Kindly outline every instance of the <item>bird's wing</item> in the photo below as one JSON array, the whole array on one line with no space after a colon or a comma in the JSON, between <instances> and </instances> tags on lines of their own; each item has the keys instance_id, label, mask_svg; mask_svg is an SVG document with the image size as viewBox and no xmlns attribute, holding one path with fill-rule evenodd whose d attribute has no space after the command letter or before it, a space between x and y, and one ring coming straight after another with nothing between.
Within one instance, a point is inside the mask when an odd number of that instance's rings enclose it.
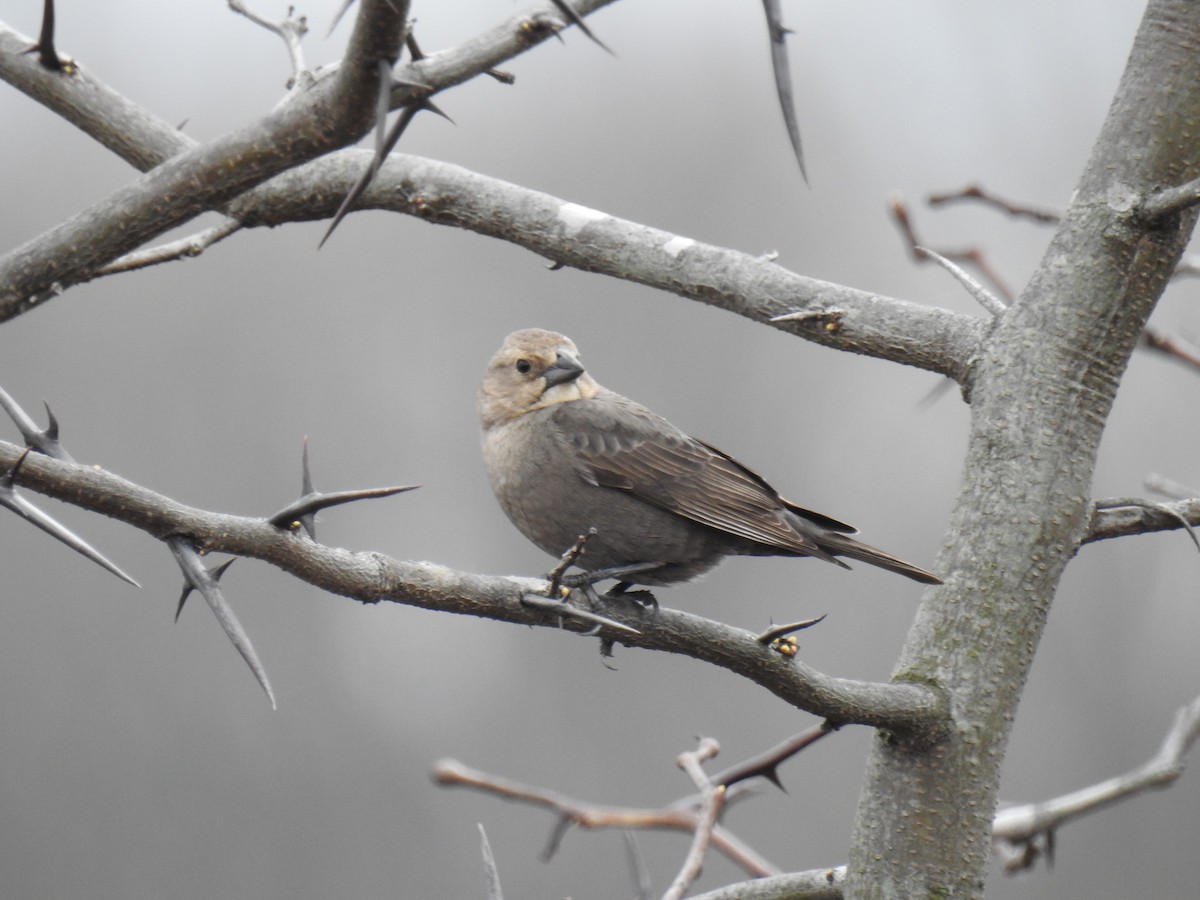
<instances>
[{"instance_id":1,"label":"bird's wing","mask_svg":"<svg viewBox=\"0 0 1200 900\"><path fill-rule=\"evenodd\" d=\"M717 449L693 439L641 405L607 391L594 400L560 404L555 411L561 439L568 441L579 459L584 476L598 485L631 493L649 503L699 523L755 542L808 555L827 556L810 537L791 525L781 512L786 509L812 520L819 527L842 532L855 531L851 525L794 506L783 499L761 477Z\"/></svg>"}]
</instances>

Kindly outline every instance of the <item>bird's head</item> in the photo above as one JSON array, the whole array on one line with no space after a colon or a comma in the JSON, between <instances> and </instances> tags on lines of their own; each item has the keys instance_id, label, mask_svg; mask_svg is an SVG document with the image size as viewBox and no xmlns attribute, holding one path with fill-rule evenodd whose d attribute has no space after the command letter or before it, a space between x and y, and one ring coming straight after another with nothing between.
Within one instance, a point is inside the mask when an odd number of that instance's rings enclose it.
<instances>
[{"instance_id":1,"label":"bird's head","mask_svg":"<svg viewBox=\"0 0 1200 900\"><path fill-rule=\"evenodd\" d=\"M486 429L512 421L527 413L556 404L594 397L600 388L580 363L578 350L570 339L560 334L540 329L524 329L510 334L488 365L480 390L479 405L482 425Z\"/></svg>"}]
</instances>

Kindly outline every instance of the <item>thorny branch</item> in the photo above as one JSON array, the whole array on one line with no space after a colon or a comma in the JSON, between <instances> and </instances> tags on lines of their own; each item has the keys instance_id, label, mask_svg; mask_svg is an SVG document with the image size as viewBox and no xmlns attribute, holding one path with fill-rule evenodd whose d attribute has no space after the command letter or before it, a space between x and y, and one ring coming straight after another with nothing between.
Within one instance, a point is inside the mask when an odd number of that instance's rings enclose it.
<instances>
[{"instance_id":1,"label":"thorny branch","mask_svg":"<svg viewBox=\"0 0 1200 900\"><path fill-rule=\"evenodd\" d=\"M759 755L712 776L706 776L700 764L715 755L718 748L714 740L705 738L697 750L682 755L676 763L687 771L699 791L658 809L611 807L584 802L548 789L531 786L473 769L453 760L442 760L434 766L434 780L444 787L467 787L507 799L542 807L556 814L556 823L543 857L548 859L557 849L565 831L573 825L591 830L611 828L687 831L695 837L678 882L685 888L694 878L709 843L754 878L776 874L780 871L752 850L718 822L722 806L744 795L729 790L741 781L760 776L781 787L777 772L779 765L833 731L827 724L797 735Z\"/></svg>"},{"instance_id":2,"label":"thorny branch","mask_svg":"<svg viewBox=\"0 0 1200 900\"><path fill-rule=\"evenodd\" d=\"M378 553L356 553L319 544L293 530L276 527L266 520L212 513L189 507L100 469L32 455L22 466L20 485L125 522L159 539L186 534L200 552L221 552L264 560L323 590L369 603L387 600L437 610L544 627L560 627L561 603L553 600L554 612L526 604L527 594L544 595L548 586L542 580L468 574L429 563L402 562ZM618 601L606 603L600 612L625 628L601 627L600 636L625 645L678 653L718 665L751 679L795 706L841 723L874 725L930 738L941 732L946 717L945 699L925 686L905 683L871 683L831 677L763 646L751 632L676 610L660 608L651 617ZM14 464L23 449L0 440L0 468ZM591 624L569 619L563 627L578 631L590 630Z\"/></svg>"},{"instance_id":3,"label":"thorny branch","mask_svg":"<svg viewBox=\"0 0 1200 900\"><path fill-rule=\"evenodd\" d=\"M792 313L775 327L816 342L921 367L962 380L984 332L984 324L972 318L799 276L765 259L701 243L439 162L394 153L382 166L375 183L358 202L358 208L388 209L442 224L453 225L518 244L559 264L630 280L711 304L761 322ZM6 48L28 42L0 25L0 75L70 121L139 168L148 169L197 145L170 124L135 105L85 72L73 83L51 79L37 66L13 66ZM342 151L285 173L221 208L248 227L331 217L370 161L370 151ZM436 92L480 74L545 38L522 32L520 14L460 48L434 53L397 69L392 108L413 102L419 83ZM574 4L576 11L587 13L613 0L588 0ZM0 321L24 310L0 304ZM89 271L75 271L73 280L91 278Z\"/></svg>"},{"instance_id":4,"label":"thorny branch","mask_svg":"<svg viewBox=\"0 0 1200 900\"><path fill-rule=\"evenodd\" d=\"M452 759L435 764L434 779L443 786L467 787L549 809L560 817L549 851L554 850L566 827L682 830L691 832L695 839L683 869L665 897L679 897L693 878L704 851L695 849L711 838L713 846L758 880L726 887L700 896L699 900L789 897L840 898L844 867L782 875L718 824L719 809L729 788L746 777L764 777L779 785L776 773L779 764L831 731L827 724L795 737L762 754L709 778L698 764L716 754L716 742L705 738L697 751L680 756L679 765L687 770L701 792L655 810L600 806L468 768ZM1142 765L1125 774L1053 799L1001 809L993 823L993 848L1008 873L1030 868L1042 857L1052 860L1057 827L1153 788L1165 788L1182 774L1186 755L1200 737L1200 695L1178 711L1156 754Z\"/></svg>"},{"instance_id":5,"label":"thorny branch","mask_svg":"<svg viewBox=\"0 0 1200 900\"><path fill-rule=\"evenodd\" d=\"M258 122L176 155L115 193L0 258L0 319L10 318L30 309L119 256L210 208L218 207L279 172L357 140L372 122L377 82L371 76L375 60L398 55L408 4L389 0L364 0L346 52L350 64Z\"/></svg>"},{"instance_id":6,"label":"thorny branch","mask_svg":"<svg viewBox=\"0 0 1200 900\"><path fill-rule=\"evenodd\" d=\"M981 248L973 247L963 249L932 251L922 246L910 213L902 197L895 196L889 200L889 210L909 249L914 260L919 262L934 261L948 269L991 314L1000 315L1016 296L1001 278ZM928 204L934 207L960 202L979 202L1012 216L1027 218L1041 224L1056 224L1062 215L1055 211L1005 200L978 185L970 185L958 191L929 195ZM1200 195L1196 182L1178 188L1165 190L1148 199L1142 214L1153 218L1198 202L1192 198ZM1176 359L1200 371L1200 356L1184 347L1177 341L1146 327L1142 335L1142 346ZM999 290L1000 298L995 298L961 269L954 265L955 260L973 265ZM1176 277L1200 271L1200 265L1184 258L1175 269Z\"/></svg>"},{"instance_id":7,"label":"thorny branch","mask_svg":"<svg viewBox=\"0 0 1200 900\"><path fill-rule=\"evenodd\" d=\"M938 248L935 254L951 261L972 264L992 284L1007 306L1015 299L1015 294L990 263L982 249L975 247L956 249ZM929 246L919 238L906 203L902 197L895 195L888 200L888 208L894 222L904 238L913 260L917 262L929 262L934 260L923 247Z\"/></svg>"}]
</instances>

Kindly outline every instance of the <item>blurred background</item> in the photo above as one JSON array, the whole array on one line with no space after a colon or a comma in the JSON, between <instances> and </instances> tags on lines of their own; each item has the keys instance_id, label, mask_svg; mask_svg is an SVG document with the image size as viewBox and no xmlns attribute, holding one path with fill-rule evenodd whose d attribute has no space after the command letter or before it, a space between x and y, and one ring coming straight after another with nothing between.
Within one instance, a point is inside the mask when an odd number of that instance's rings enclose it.
<instances>
[{"instance_id":1,"label":"blurred background","mask_svg":"<svg viewBox=\"0 0 1200 900\"><path fill-rule=\"evenodd\" d=\"M586 900L633 895L620 835L571 832L550 864L537 859L553 823L548 813L431 784L430 768L442 756L601 804L657 805L690 792L673 759L705 734L721 741L720 768L816 723L733 675L687 659L619 648L610 672L592 640L386 604L370 607L321 593L261 563L239 560L222 583L269 671L281 705L274 713L201 600L172 623L181 577L166 547L127 526L37 499L145 584L135 591L8 514L0 518L0 864L7 896L117 898L485 897L477 823L486 826L507 896ZM0 383L34 415L49 400L71 454L187 504L246 516L266 516L298 495L302 437L308 435L315 483L326 490L417 482L421 491L323 513L321 541L484 573L541 575L551 562L512 528L494 504L479 459L474 392L486 361L510 330L537 325L570 334L596 378L747 462L793 500L861 526L865 541L932 567L959 481L968 411L932 374L816 347L727 313L611 279L559 270L521 248L389 213L353 213L318 254L324 222L243 233L194 259L81 286L0 328ZM508 64L514 87L482 77L437 99L458 124L420 116L399 146L659 228L777 260L796 272L971 315L983 315L948 274L911 263L884 207L893 191L913 201L977 181L1007 197L1057 208L1066 204L1116 86L1144 6L1139 1L783 3L811 188L800 180L776 103L761 3L624 0L588 19L615 59L574 29ZM1012 802L1049 798L1142 763L1200 684L1200 556L1178 532L1086 547L1068 570L1017 719L1000 795ZM58 50L201 141L252 121L278 102L290 73L282 43L219 2L59 1ZM919 586L861 565L852 574L811 560L737 559L697 583L658 591L659 602L751 629L828 612L826 622L801 636L803 660L834 675L887 678L919 598ZM1174 789L1140 797L1061 831L1054 869L989 880L991 898L1191 897L1199 874L1200 778L1189 772ZM130 181L133 170L23 95L0 85L0 248L11 249ZM850 727L785 766L786 794L770 789L729 811L727 824L779 867L797 870L843 863L870 733ZM1096 496L1138 496L1150 471L1200 485L1197 373L1161 356L1138 353L1123 385L1101 451ZM978 245L1017 288L1037 265L1051 232L974 206L914 213L931 247ZM417 3L417 36L427 52L454 46L524 8L508 0ZM335 0L303 0L310 65L338 59L349 23L325 39ZM1171 286L1154 323L1173 336L1200 335L1195 282ZM637 838L661 893L686 851L686 836L644 833ZM3 21L30 36L38 31L41 0L7 0ZM712 855L697 891L742 878L739 870ZM257 12L279 18L286 3L254 0Z\"/></svg>"}]
</instances>

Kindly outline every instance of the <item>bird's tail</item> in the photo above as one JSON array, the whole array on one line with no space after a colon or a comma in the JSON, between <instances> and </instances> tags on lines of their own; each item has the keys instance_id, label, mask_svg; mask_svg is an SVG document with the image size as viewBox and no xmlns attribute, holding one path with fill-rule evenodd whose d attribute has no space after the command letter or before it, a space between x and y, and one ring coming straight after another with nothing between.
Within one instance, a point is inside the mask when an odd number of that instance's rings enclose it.
<instances>
[{"instance_id":1,"label":"bird's tail","mask_svg":"<svg viewBox=\"0 0 1200 900\"><path fill-rule=\"evenodd\" d=\"M870 564L897 573L926 584L943 584L942 580L933 574L899 558L858 541L848 535L827 531L821 534L812 536L820 548L835 556L843 556Z\"/></svg>"}]
</instances>

